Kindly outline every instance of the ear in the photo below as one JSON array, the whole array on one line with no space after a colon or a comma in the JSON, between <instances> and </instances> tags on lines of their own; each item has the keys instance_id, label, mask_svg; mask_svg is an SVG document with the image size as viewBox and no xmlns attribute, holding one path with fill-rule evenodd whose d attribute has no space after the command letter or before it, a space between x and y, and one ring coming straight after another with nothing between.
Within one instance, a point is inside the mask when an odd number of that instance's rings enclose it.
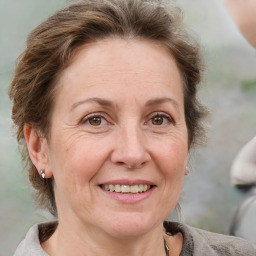
<instances>
[{"instance_id":1,"label":"ear","mask_svg":"<svg viewBox=\"0 0 256 256\"><path fill-rule=\"evenodd\" d=\"M40 170L44 170L45 176L45 178L51 178L53 174L52 173L49 163L49 159L48 154L49 156L47 141L45 137L40 135L40 132L39 132L29 124L25 124L23 129L24 135L29 153L30 158L33 163L37 169L40 176Z\"/></svg>"}]
</instances>

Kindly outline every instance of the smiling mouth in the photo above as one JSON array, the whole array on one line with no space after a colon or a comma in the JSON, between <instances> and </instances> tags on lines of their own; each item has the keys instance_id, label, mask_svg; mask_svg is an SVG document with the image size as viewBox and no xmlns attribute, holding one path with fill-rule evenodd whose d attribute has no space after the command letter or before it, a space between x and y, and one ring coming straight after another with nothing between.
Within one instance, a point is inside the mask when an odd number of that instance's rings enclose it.
<instances>
[{"instance_id":1,"label":"smiling mouth","mask_svg":"<svg viewBox=\"0 0 256 256\"><path fill-rule=\"evenodd\" d=\"M100 185L100 187L104 190L108 191L113 192L124 194L131 194L144 193L148 191L149 190L155 186L153 186L144 184L134 185L122 185L116 184L118 185L106 184L107 185L103 184L105 185Z\"/></svg>"}]
</instances>

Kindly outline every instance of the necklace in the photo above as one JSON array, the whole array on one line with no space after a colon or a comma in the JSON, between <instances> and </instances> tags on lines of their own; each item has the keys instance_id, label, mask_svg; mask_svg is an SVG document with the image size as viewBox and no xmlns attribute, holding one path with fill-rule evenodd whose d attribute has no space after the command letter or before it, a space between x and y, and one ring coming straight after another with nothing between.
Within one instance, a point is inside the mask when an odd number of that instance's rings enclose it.
<instances>
[{"instance_id":1,"label":"necklace","mask_svg":"<svg viewBox=\"0 0 256 256\"><path fill-rule=\"evenodd\" d=\"M164 238L164 244L166 255L167 256L169 256L169 248Z\"/></svg>"}]
</instances>

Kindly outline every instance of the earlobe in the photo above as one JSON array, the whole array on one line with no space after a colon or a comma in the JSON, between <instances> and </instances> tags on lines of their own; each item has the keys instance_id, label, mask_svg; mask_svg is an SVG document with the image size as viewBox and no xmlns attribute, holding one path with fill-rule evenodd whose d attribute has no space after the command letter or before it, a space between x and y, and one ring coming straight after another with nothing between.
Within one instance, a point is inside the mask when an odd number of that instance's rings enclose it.
<instances>
[{"instance_id":1,"label":"earlobe","mask_svg":"<svg viewBox=\"0 0 256 256\"><path fill-rule=\"evenodd\" d=\"M29 153L30 158L33 163L37 169L40 176L40 170L45 170L45 177L49 179L52 175L49 164L48 152L47 141L45 137L40 135L38 131L30 125L29 124L25 124L23 129L24 135Z\"/></svg>"},{"instance_id":2,"label":"earlobe","mask_svg":"<svg viewBox=\"0 0 256 256\"><path fill-rule=\"evenodd\" d=\"M186 165L185 172L186 177L188 175L190 171L189 172L189 167L187 166Z\"/></svg>"}]
</instances>

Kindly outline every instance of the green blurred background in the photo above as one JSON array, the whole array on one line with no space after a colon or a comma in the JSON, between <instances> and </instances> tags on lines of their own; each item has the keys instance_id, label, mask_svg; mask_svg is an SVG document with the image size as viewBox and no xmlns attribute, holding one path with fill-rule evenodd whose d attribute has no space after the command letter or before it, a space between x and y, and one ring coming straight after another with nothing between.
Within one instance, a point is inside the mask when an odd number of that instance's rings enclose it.
<instances>
[{"instance_id":1,"label":"green blurred background","mask_svg":"<svg viewBox=\"0 0 256 256\"><path fill-rule=\"evenodd\" d=\"M191 152L191 171L185 182L184 190L180 203L187 222L198 227L227 234L232 216L242 197L235 189L230 186L229 172L232 161L241 147L256 134L256 90L255 86L256 72L256 51L243 39L223 7L222 0L176 0L177 4L183 8L185 16L185 23L198 34L199 39L203 45L207 64L206 78L201 87L200 94L201 101L210 109L208 139L207 146ZM22 166L11 126L11 105L7 95L8 89L15 66L15 60L24 49L27 35L38 24L68 2L63 0L0 0L0 154L0 256L12 255L16 247L32 224L44 221L50 218L47 214L35 210L31 195L32 191L22 170Z\"/></svg>"}]
</instances>

